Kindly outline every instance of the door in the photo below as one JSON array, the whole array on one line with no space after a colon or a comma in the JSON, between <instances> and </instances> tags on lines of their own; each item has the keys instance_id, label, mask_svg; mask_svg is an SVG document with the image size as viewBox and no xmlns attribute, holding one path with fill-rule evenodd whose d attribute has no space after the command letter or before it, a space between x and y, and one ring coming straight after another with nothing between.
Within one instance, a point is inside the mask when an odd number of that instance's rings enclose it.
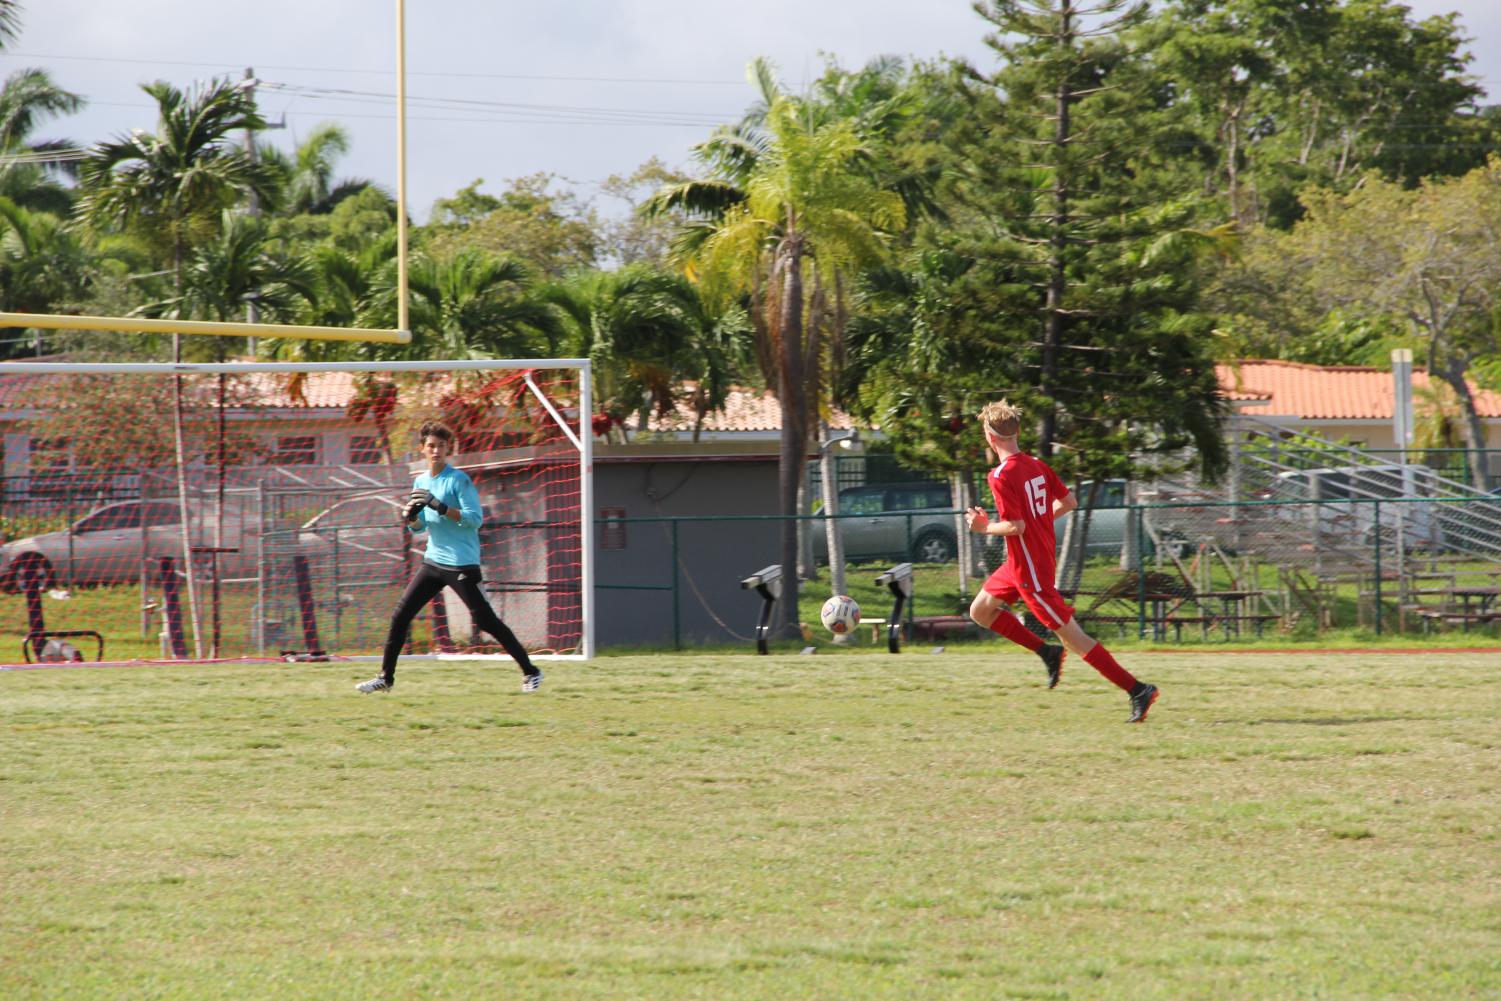
<instances>
[{"instance_id":1,"label":"door","mask_svg":"<svg viewBox=\"0 0 1501 1001\"><path fill-rule=\"evenodd\" d=\"M60 577L78 583L121 583L138 579L142 541L143 505L139 500L106 505L81 519L73 527L59 560L53 560Z\"/></svg>"},{"instance_id":2,"label":"door","mask_svg":"<svg viewBox=\"0 0 1501 1001\"><path fill-rule=\"evenodd\" d=\"M902 550L903 525L882 516L885 510L885 489L877 487L855 487L840 491L840 524L846 560L878 558Z\"/></svg>"}]
</instances>

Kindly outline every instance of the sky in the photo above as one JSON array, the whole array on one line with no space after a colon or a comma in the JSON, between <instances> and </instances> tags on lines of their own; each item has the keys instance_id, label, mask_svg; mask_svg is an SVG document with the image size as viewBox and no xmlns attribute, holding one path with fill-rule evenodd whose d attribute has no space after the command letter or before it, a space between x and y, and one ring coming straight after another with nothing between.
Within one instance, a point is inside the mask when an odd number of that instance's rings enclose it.
<instances>
[{"instance_id":1,"label":"sky","mask_svg":"<svg viewBox=\"0 0 1501 1001\"><path fill-rule=\"evenodd\" d=\"M963 0L566 0L405 0L408 109L407 189L410 214L424 222L434 202L483 177L483 190L498 192L509 179L540 172L558 174L606 213L618 208L598 193L599 182L657 157L671 167L690 167L690 148L720 123L735 121L756 96L744 73L753 57L768 57L793 92L820 74L827 56L850 69L887 53L929 60L947 54L992 66L983 21ZM153 103L138 85L160 78L183 88L215 76L241 77L253 67L262 114L286 129L264 133L261 140L288 149L322 122L337 121L351 136L351 151L336 165L339 177L368 177L395 193L397 150L395 115L397 4L392 0L260 0L254 3L189 0L23 0L21 35L0 58L0 73L42 66L57 83L89 100L85 112L44 123L36 136L92 143L154 124ZM1501 4L1493 0L1407 0L1417 17L1457 11L1477 57L1470 70L1491 93L1501 95Z\"/></svg>"}]
</instances>

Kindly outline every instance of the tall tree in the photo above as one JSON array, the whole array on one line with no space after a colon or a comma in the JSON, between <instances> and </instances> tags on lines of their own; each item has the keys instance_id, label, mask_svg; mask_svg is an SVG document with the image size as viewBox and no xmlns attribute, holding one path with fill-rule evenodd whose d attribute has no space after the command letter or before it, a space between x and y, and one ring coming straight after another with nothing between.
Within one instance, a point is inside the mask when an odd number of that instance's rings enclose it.
<instances>
[{"instance_id":1,"label":"tall tree","mask_svg":"<svg viewBox=\"0 0 1501 1001\"><path fill-rule=\"evenodd\" d=\"M1036 449L1066 476L1100 479L1151 472L1190 448L1202 475L1218 476L1228 461L1218 424L1223 409L1206 345L1212 319L1197 309L1203 254L1227 238L1182 184L1168 137L1178 129L1135 31L1149 14L1145 4L1113 0L997 0L976 9L995 27L989 42L1001 58L999 71L988 74L967 68L957 84L970 109L951 133L950 225L925 233L918 258L884 281L890 290L912 289L912 303L889 305L898 328L909 313L913 332L877 353L862 349L865 364L883 373L862 381L862 406L885 427L905 429L907 453L951 449L978 458L984 450L972 417L984 400L1007 394L1036 419ZM881 343L871 330L865 348Z\"/></svg>"},{"instance_id":2,"label":"tall tree","mask_svg":"<svg viewBox=\"0 0 1501 1001\"><path fill-rule=\"evenodd\" d=\"M69 229L63 220L47 212L30 211L0 195L0 302L7 311L31 313L54 313L67 311L83 297L94 273L95 257L77 234ZM38 329L0 337L0 359L19 356L30 350L42 354L45 333Z\"/></svg>"},{"instance_id":3,"label":"tall tree","mask_svg":"<svg viewBox=\"0 0 1501 1001\"><path fill-rule=\"evenodd\" d=\"M20 15L22 6L19 0L0 0L0 52L8 47L19 35L21 26Z\"/></svg>"},{"instance_id":4,"label":"tall tree","mask_svg":"<svg viewBox=\"0 0 1501 1001\"><path fill-rule=\"evenodd\" d=\"M215 321L236 321L243 318L247 301L255 301L264 320L285 323L293 319L316 298L315 272L303 258L275 252L267 236L267 224L262 220L231 209L225 211L218 237L196 248L184 271L181 295L142 308L142 313Z\"/></svg>"},{"instance_id":5,"label":"tall tree","mask_svg":"<svg viewBox=\"0 0 1501 1001\"><path fill-rule=\"evenodd\" d=\"M1154 60L1167 81L1172 102L1198 137L1183 139L1180 148L1202 169L1209 187L1224 198L1232 217L1243 225L1263 221L1286 228L1299 214L1297 190L1312 183L1348 190L1369 168L1409 185L1430 174L1458 174L1481 164L1497 137L1491 124L1475 114L1482 89L1464 73L1469 59L1455 14L1417 20L1405 4L1388 0L1172 0L1144 31L1159 43Z\"/></svg>"},{"instance_id":6,"label":"tall tree","mask_svg":"<svg viewBox=\"0 0 1501 1001\"><path fill-rule=\"evenodd\" d=\"M825 326L816 316L851 271L883 258L888 234L903 231L907 213L901 195L883 186L869 164L875 159L873 143L847 119L826 119L810 102L783 95L763 82L762 89L771 99L762 125L723 130L700 148L700 155L714 172L709 178L666 190L653 201L651 210L685 209L696 214L697 225L690 229L693 266L707 283L723 282L749 296L762 350L761 359L776 390L781 414L779 461L779 506L784 517L779 552L783 573L783 608L796 610L798 550L797 503L814 411L808 392L822 383L816 376L824 345L815 334Z\"/></svg>"},{"instance_id":7,"label":"tall tree","mask_svg":"<svg viewBox=\"0 0 1501 1001\"><path fill-rule=\"evenodd\" d=\"M30 133L40 122L50 117L77 112L84 104L80 96L58 87L43 69L21 69L12 73L0 90L0 194L26 209L41 209L65 216L71 209L71 192L53 175L68 172L72 163L67 154L74 144L66 140L35 140ZM20 35L22 5L16 0L0 0L0 52L5 49Z\"/></svg>"},{"instance_id":8,"label":"tall tree","mask_svg":"<svg viewBox=\"0 0 1501 1001\"><path fill-rule=\"evenodd\" d=\"M0 88L0 193L24 208L45 210L58 215L67 215L72 209L73 192L62 181L72 173L75 144L67 139L38 139L32 134L41 122L51 117L75 113L85 105L81 97L56 85L42 69L21 69L11 74Z\"/></svg>"},{"instance_id":9,"label":"tall tree","mask_svg":"<svg viewBox=\"0 0 1501 1001\"><path fill-rule=\"evenodd\" d=\"M269 199L274 189L274 173L240 147L237 133L265 125L243 85L217 80L188 94L162 81L142 86L156 102L160 116L155 133L138 130L96 147L82 165L79 214L91 226L100 231L121 230L138 232L155 247L173 271L175 294L182 295L182 270L191 249L218 233L224 210L241 203L250 192Z\"/></svg>"},{"instance_id":10,"label":"tall tree","mask_svg":"<svg viewBox=\"0 0 1501 1001\"><path fill-rule=\"evenodd\" d=\"M223 211L240 203L250 192L265 198L272 192L272 176L265 166L238 145L238 132L264 126L245 87L219 80L188 94L161 81L142 87L158 103L159 119L155 134L139 130L95 148L80 170L83 193L77 210L94 229L135 231L158 248L172 268L175 298L184 299L184 270L190 250L218 233ZM179 504L187 510L186 466L182 382L174 379L174 416ZM196 651L202 653L193 562L187 520L182 521L182 553ZM173 334L173 359L181 361L181 337Z\"/></svg>"},{"instance_id":11,"label":"tall tree","mask_svg":"<svg viewBox=\"0 0 1501 1001\"><path fill-rule=\"evenodd\" d=\"M556 175L540 173L513 180L497 197L480 191L481 179L459 191L453 198L439 200L435 205L431 223L416 234L419 247L436 258L448 257L463 249L475 249L519 259L529 270L555 280L574 270L595 265L598 252L598 221L591 210L566 188L559 190Z\"/></svg>"},{"instance_id":12,"label":"tall tree","mask_svg":"<svg viewBox=\"0 0 1501 1001\"><path fill-rule=\"evenodd\" d=\"M530 268L514 258L502 257L477 250L465 250L440 261L420 254L412 261L410 279L412 342L409 346L383 346L381 352L384 357L451 358L553 357L563 335L563 321L557 310L542 297ZM383 308L390 310L393 320L395 297L394 274L387 270L378 293Z\"/></svg>"}]
</instances>

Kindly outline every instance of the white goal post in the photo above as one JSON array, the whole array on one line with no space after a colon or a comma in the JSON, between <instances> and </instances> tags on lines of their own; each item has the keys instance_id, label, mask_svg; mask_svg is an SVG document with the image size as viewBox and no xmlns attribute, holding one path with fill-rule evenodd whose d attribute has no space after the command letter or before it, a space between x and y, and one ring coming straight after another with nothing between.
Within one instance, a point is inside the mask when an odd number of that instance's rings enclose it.
<instances>
[{"instance_id":1,"label":"white goal post","mask_svg":"<svg viewBox=\"0 0 1501 1001\"><path fill-rule=\"evenodd\" d=\"M452 464L474 479L485 512L480 553L487 598L535 658L588 659L595 653L591 371L588 359L487 360L341 363L95 364L12 362L0 364L0 511L9 541L0 548L0 589L67 596L46 610L71 625L108 623L111 659L158 660L373 656L379 652L395 601L422 555L423 536L404 529L398 512L422 463L415 434L423 420L441 420L458 436ZM448 593L418 618L407 651L479 656L496 647L492 638L476 632L462 603ZM139 617L140 631L121 627L123 607Z\"/></svg>"}]
</instances>

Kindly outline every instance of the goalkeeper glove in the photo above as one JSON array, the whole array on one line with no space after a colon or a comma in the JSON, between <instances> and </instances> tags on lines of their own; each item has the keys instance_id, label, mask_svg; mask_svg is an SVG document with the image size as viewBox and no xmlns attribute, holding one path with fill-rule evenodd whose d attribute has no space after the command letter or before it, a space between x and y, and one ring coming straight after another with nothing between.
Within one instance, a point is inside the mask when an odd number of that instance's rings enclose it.
<instances>
[{"instance_id":1,"label":"goalkeeper glove","mask_svg":"<svg viewBox=\"0 0 1501 1001\"><path fill-rule=\"evenodd\" d=\"M418 488L413 491L411 500L415 503L434 509L440 516L445 515L448 510L448 505L437 499L426 489Z\"/></svg>"},{"instance_id":2,"label":"goalkeeper glove","mask_svg":"<svg viewBox=\"0 0 1501 1001\"><path fill-rule=\"evenodd\" d=\"M412 498L404 507L402 513L403 522L410 522L414 520L419 512L426 505Z\"/></svg>"}]
</instances>

